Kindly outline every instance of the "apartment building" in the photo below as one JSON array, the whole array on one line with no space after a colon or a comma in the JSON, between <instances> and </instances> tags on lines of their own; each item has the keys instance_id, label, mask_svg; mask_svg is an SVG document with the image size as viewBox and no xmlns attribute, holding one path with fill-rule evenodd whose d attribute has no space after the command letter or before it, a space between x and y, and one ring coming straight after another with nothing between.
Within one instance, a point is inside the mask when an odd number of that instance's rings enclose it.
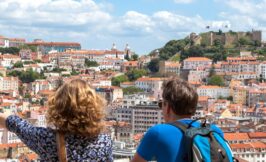
<instances>
[{"instance_id":1,"label":"apartment building","mask_svg":"<svg viewBox=\"0 0 266 162\"><path fill-rule=\"evenodd\" d=\"M123 121L128 123L132 126L132 130L133 134L142 133L146 132L148 128L156 124L163 123L163 119L162 110L158 107L158 103L159 102L150 100L145 94L140 94L140 96L136 95L127 95L123 101L123 104L121 108L117 108L114 112L117 121ZM141 97L142 95L143 99L141 101Z\"/></svg>"},{"instance_id":2,"label":"apartment building","mask_svg":"<svg viewBox=\"0 0 266 162\"><path fill-rule=\"evenodd\" d=\"M36 39L32 42L26 44L37 47L37 51L39 51L43 54L47 54L52 51L63 52L69 49L80 50L81 48L81 47L80 43L72 42L46 42L40 39Z\"/></svg>"},{"instance_id":3,"label":"apartment building","mask_svg":"<svg viewBox=\"0 0 266 162\"><path fill-rule=\"evenodd\" d=\"M252 162L262 162L266 160L266 133L264 132L256 132L242 133L238 133L234 132L232 133L224 133L224 138L229 142L235 157L239 157L245 160Z\"/></svg>"},{"instance_id":4,"label":"apartment building","mask_svg":"<svg viewBox=\"0 0 266 162\"><path fill-rule=\"evenodd\" d=\"M153 78L144 77L137 79L135 82L135 86L145 91L146 92L147 92L151 93L154 97L158 99L161 98L162 92L162 88L163 80L164 82L165 78Z\"/></svg>"},{"instance_id":5,"label":"apartment building","mask_svg":"<svg viewBox=\"0 0 266 162\"><path fill-rule=\"evenodd\" d=\"M3 74L1 75L5 77L6 75L6 71L8 70L4 67L0 65L0 73Z\"/></svg>"},{"instance_id":6,"label":"apartment building","mask_svg":"<svg viewBox=\"0 0 266 162\"><path fill-rule=\"evenodd\" d=\"M209 71L207 71L203 69L198 69L194 70L190 70L189 73L188 78L188 82L202 82L204 78L207 78L209 74Z\"/></svg>"},{"instance_id":7,"label":"apartment building","mask_svg":"<svg viewBox=\"0 0 266 162\"><path fill-rule=\"evenodd\" d=\"M247 99L249 88L244 86L236 86L238 87L234 87L233 90L233 95L232 93L233 101L234 103L239 104L246 105L247 103Z\"/></svg>"},{"instance_id":8,"label":"apartment building","mask_svg":"<svg viewBox=\"0 0 266 162\"><path fill-rule=\"evenodd\" d=\"M209 86L203 85L197 88L197 92L199 96L207 96L217 99L220 97L229 97L229 88L225 87L213 86Z\"/></svg>"},{"instance_id":9,"label":"apartment building","mask_svg":"<svg viewBox=\"0 0 266 162\"><path fill-rule=\"evenodd\" d=\"M250 89L249 90L247 94L247 104L250 108L251 107L255 106L258 102L262 102L266 101L266 90L261 90L252 88Z\"/></svg>"},{"instance_id":10,"label":"apartment building","mask_svg":"<svg viewBox=\"0 0 266 162\"><path fill-rule=\"evenodd\" d=\"M158 107L158 103L156 101L154 102L149 102L151 103L144 102L139 105L132 107L132 121L131 119L132 130L134 134L137 133L143 133L147 131L148 129L156 124L158 124L163 123L163 119L162 110Z\"/></svg>"},{"instance_id":11,"label":"apartment building","mask_svg":"<svg viewBox=\"0 0 266 162\"><path fill-rule=\"evenodd\" d=\"M0 47L9 47L9 39L8 38L1 35L0 36Z\"/></svg>"},{"instance_id":12,"label":"apartment building","mask_svg":"<svg viewBox=\"0 0 266 162\"><path fill-rule=\"evenodd\" d=\"M259 68L259 76L264 79L266 79L266 61L264 61L260 63Z\"/></svg>"},{"instance_id":13,"label":"apartment building","mask_svg":"<svg viewBox=\"0 0 266 162\"><path fill-rule=\"evenodd\" d=\"M131 71L129 70L137 69L139 65L138 66L138 61L125 61L127 62L123 62L121 67L121 71L124 72Z\"/></svg>"},{"instance_id":14,"label":"apartment building","mask_svg":"<svg viewBox=\"0 0 266 162\"><path fill-rule=\"evenodd\" d=\"M137 93L139 94L125 95L124 95L123 99L123 103L122 107L124 108L128 108L141 104L143 102L147 102L152 101L151 99L147 94L143 93ZM155 97L153 100L155 101Z\"/></svg>"},{"instance_id":15,"label":"apartment building","mask_svg":"<svg viewBox=\"0 0 266 162\"><path fill-rule=\"evenodd\" d=\"M249 142L251 143L232 144L230 145L232 149L233 153L235 157L238 157L249 162L265 162L266 160L266 144L262 142Z\"/></svg>"},{"instance_id":16,"label":"apartment building","mask_svg":"<svg viewBox=\"0 0 266 162\"><path fill-rule=\"evenodd\" d=\"M52 85L46 80L35 80L34 82L30 83L31 87L31 92L32 90L33 94L38 94L39 91L46 90L52 90Z\"/></svg>"},{"instance_id":17,"label":"apartment building","mask_svg":"<svg viewBox=\"0 0 266 162\"><path fill-rule=\"evenodd\" d=\"M35 111L31 111L30 114L31 119L32 119L36 120L35 125L35 126L40 127L46 127L47 125L46 120L45 113L44 111L36 110Z\"/></svg>"},{"instance_id":18,"label":"apartment building","mask_svg":"<svg viewBox=\"0 0 266 162\"><path fill-rule=\"evenodd\" d=\"M7 90L18 91L19 84L19 80L18 77L1 77L0 75L0 90L3 91Z\"/></svg>"},{"instance_id":19,"label":"apartment building","mask_svg":"<svg viewBox=\"0 0 266 162\"><path fill-rule=\"evenodd\" d=\"M112 86L100 86L102 87L98 87L95 89L97 93L104 97L107 101L109 103L113 102L118 99L122 99L123 97L123 92L121 88L120 87Z\"/></svg>"},{"instance_id":20,"label":"apartment building","mask_svg":"<svg viewBox=\"0 0 266 162\"><path fill-rule=\"evenodd\" d=\"M23 38L9 38L9 47L17 47L17 48L25 44L26 42L27 41Z\"/></svg>"},{"instance_id":21,"label":"apartment building","mask_svg":"<svg viewBox=\"0 0 266 162\"><path fill-rule=\"evenodd\" d=\"M181 65L179 62L175 61L160 61L159 66L159 73L163 75L169 75L167 76L172 75L178 76L180 75L180 71Z\"/></svg>"},{"instance_id":22,"label":"apartment building","mask_svg":"<svg viewBox=\"0 0 266 162\"><path fill-rule=\"evenodd\" d=\"M19 51L19 55L22 60L32 60L32 51L29 49L22 49Z\"/></svg>"},{"instance_id":23,"label":"apartment building","mask_svg":"<svg viewBox=\"0 0 266 162\"><path fill-rule=\"evenodd\" d=\"M205 57L190 57L186 59L183 62L184 66L183 64L183 69L188 70L194 70L198 68L204 68L202 69L210 68L212 64L212 60Z\"/></svg>"},{"instance_id":24,"label":"apartment building","mask_svg":"<svg viewBox=\"0 0 266 162\"><path fill-rule=\"evenodd\" d=\"M0 55L0 62L1 66L9 68L11 68L16 62L21 61L21 58L19 56L10 54L3 54L5 55Z\"/></svg>"},{"instance_id":25,"label":"apartment building","mask_svg":"<svg viewBox=\"0 0 266 162\"><path fill-rule=\"evenodd\" d=\"M257 58L252 56L242 56L238 57L228 57L227 56L226 61L230 63L237 62L253 62L257 61Z\"/></svg>"}]
</instances>

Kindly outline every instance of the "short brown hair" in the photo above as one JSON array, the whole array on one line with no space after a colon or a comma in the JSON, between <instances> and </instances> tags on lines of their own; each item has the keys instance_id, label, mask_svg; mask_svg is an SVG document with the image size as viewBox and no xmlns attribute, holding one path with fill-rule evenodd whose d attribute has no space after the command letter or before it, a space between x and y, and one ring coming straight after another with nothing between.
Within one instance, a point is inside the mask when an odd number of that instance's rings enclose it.
<instances>
[{"instance_id":1,"label":"short brown hair","mask_svg":"<svg viewBox=\"0 0 266 162\"><path fill-rule=\"evenodd\" d=\"M162 96L163 98L169 105L172 109L175 114L178 115L194 115L195 113L198 100L198 95L195 89L191 86L185 81L181 79L174 77L168 80L164 81L163 86L163 92Z\"/></svg>"},{"instance_id":2,"label":"short brown hair","mask_svg":"<svg viewBox=\"0 0 266 162\"><path fill-rule=\"evenodd\" d=\"M67 133L87 136L94 137L98 135L103 129L104 124L103 121L104 113L103 109L105 102L86 82L80 79L76 79L64 84L56 90L56 92L50 96L48 103L49 107L46 117L48 124L55 126L57 130L63 132Z\"/></svg>"}]
</instances>

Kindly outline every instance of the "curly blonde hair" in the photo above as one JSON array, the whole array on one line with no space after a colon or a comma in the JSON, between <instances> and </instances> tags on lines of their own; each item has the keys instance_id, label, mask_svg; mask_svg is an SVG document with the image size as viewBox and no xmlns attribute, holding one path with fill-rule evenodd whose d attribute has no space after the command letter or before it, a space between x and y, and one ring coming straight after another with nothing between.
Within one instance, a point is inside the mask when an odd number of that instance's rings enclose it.
<instances>
[{"instance_id":1,"label":"curly blonde hair","mask_svg":"<svg viewBox=\"0 0 266 162\"><path fill-rule=\"evenodd\" d=\"M66 133L76 134L81 135L93 137L97 136L104 128L103 119L104 115L103 108L105 105L105 100L101 97L84 81L80 79L76 79L64 84L60 88L56 90L56 92L49 97L48 104L49 108L46 115L47 123L55 126L57 130Z\"/></svg>"}]
</instances>

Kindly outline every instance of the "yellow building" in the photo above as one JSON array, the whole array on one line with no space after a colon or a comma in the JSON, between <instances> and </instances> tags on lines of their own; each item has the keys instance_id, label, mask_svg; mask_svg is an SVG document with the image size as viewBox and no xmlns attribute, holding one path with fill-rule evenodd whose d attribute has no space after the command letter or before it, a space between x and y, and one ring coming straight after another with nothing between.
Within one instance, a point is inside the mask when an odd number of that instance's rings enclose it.
<instances>
[{"instance_id":1,"label":"yellow building","mask_svg":"<svg viewBox=\"0 0 266 162\"><path fill-rule=\"evenodd\" d=\"M237 104L245 105L247 102L247 97L248 89L245 87L234 87L233 90L233 96L232 94L233 98L233 102Z\"/></svg>"},{"instance_id":2,"label":"yellow building","mask_svg":"<svg viewBox=\"0 0 266 162\"><path fill-rule=\"evenodd\" d=\"M230 92L230 96L233 96L233 92L234 92L233 88L239 86L243 85L242 82L243 81L237 80L233 80L233 78L230 82L229 86L230 90L229 90Z\"/></svg>"},{"instance_id":3,"label":"yellow building","mask_svg":"<svg viewBox=\"0 0 266 162\"><path fill-rule=\"evenodd\" d=\"M229 109L227 108L228 109L223 109L225 110L221 113L220 117L222 118L226 118L231 117L233 116Z\"/></svg>"}]
</instances>

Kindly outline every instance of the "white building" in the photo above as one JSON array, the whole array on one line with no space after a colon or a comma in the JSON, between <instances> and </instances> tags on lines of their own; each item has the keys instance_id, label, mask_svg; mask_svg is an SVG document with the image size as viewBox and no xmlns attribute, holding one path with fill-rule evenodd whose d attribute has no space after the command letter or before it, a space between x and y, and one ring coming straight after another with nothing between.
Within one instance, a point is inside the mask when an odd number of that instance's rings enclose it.
<instances>
[{"instance_id":1,"label":"white building","mask_svg":"<svg viewBox=\"0 0 266 162\"><path fill-rule=\"evenodd\" d=\"M266 144L262 142L251 142L249 143L232 144L229 146L231 146L234 156L248 161L249 162L265 162L266 160Z\"/></svg>"},{"instance_id":2,"label":"white building","mask_svg":"<svg viewBox=\"0 0 266 162\"><path fill-rule=\"evenodd\" d=\"M200 82L209 75L209 71L196 69L197 70L190 70L189 73L188 78L188 82Z\"/></svg>"},{"instance_id":3,"label":"white building","mask_svg":"<svg viewBox=\"0 0 266 162\"><path fill-rule=\"evenodd\" d=\"M142 133L146 132L149 128L156 124L159 124L164 122L163 118L162 111L158 106L158 102L156 101L143 101L136 105L135 106L131 106L128 108L120 108L115 110L115 115L118 121L124 121L130 123L132 127L132 130L133 134ZM129 103L132 104L134 103Z\"/></svg>"},{"instance_id":4,"label":"white building","mask_svg":"<svg viewBox=\"0 0 266 162\"><path fill-rule=\"evenodd\" d=\"M35 80L35 81L31 83L31 89L35 95L36 94L40 91L43 90L52 90L53 88L51 84L46 80Z\"/></svg>"},{"instance_id":5,"label":"white building","mask_svg":"<svg viewBox=\"0 0 266 162\"><path fill-rule=\"evenodd\" d=\"M141 78L140 78L135 81L135 85L136 87L141 89L145 91L146 92L150 92L154 97L158 99L162 97L161 94L162 96L162 87L163 81L166 79L162 78L151 78L143 77Z\"/></svg>"},{"instance_id":6,"label":"white building","mask_svg":"<svg viewBox=\"0 0 266 162\"><path fill-rule=\"evenodd\" d=\"M124 94L122 107L125 108L127 108L132 107L138 105L142 102L147 102L151 101L150 98L146 95L148 94L142 93L137 93L139 94L125 95Z\"/></svg>"},{"instance_id":7,"label":"white building","mask_svg":"<svg viewBox=\"0 0 266 162\"><path fill-rule=\"evenodd\" d=\"M258 72L260 77L264 78L265 80L266 78L266 61L265 61L261 63L260 63L259 67L259 71Z\"/></svg>"},{"instance_id":8,"label":"white building","mask_svg":"<svg viewBox=\"0 0 266 162\"><path fill-rule=\"evenodd\" d=\"M36 119L36 121L35 126L40 127L46 127L46 119L45 114L39 111L31 111L31 117L32 119Z\"/></svg>"},{"instance_id":9,"label":"white building","mask_svg":"<svg viewBox=\"0 0 266 162\"><path fill-rule=\"evenodd\" d=\"M19 84L19 80L18 77L1 77L0 75L0 90L9 90L18 91Z\"/></svg>"},{"instance_id":10,"label":"white building","mask_svg":"<svg viewBox=\"0 0 266 162\"><path fill-rule=\"evenodd\" d=\"M204 68L202 69L210 68L212 64L212 60L205 57L190 57L186 59L182 62L184 63L183 69L188 70L194 70L198 68Z\"/></svg>"},{"instance_id":11,"label":"white building","mask_svg":"<svg viewBox=\"0 0 266 162\"><path fill-rule=\"evenodd\" d=\"M3 54L5 55L0 55L0 62L3 67L7 67L11 68L16 62L21 61L21 58L19 56L10 54Z\"/></svg>"},{"instance_id":12,"label":"white building","mask_svg":"<svg viewBox=\"0 0 266 162\"><path fill-rule=\"evenodd\" d=\"M9 47L9 39L3 36L0 36L0 47Z\"/></svg>"},{"instance_id":13,"label":"white building","mask_svg":"<svg viewBox=\"0 0 266 162\"><path fill-rule=\"evenodd\" d=\"M229 88L225 87L213 86L207 86L203 85L197 88L197 92L199 96L207 96L212 97L216 99L218 99L220 97L229 97L230 93L229 92Z\"/></svg>"}]
</instances>

